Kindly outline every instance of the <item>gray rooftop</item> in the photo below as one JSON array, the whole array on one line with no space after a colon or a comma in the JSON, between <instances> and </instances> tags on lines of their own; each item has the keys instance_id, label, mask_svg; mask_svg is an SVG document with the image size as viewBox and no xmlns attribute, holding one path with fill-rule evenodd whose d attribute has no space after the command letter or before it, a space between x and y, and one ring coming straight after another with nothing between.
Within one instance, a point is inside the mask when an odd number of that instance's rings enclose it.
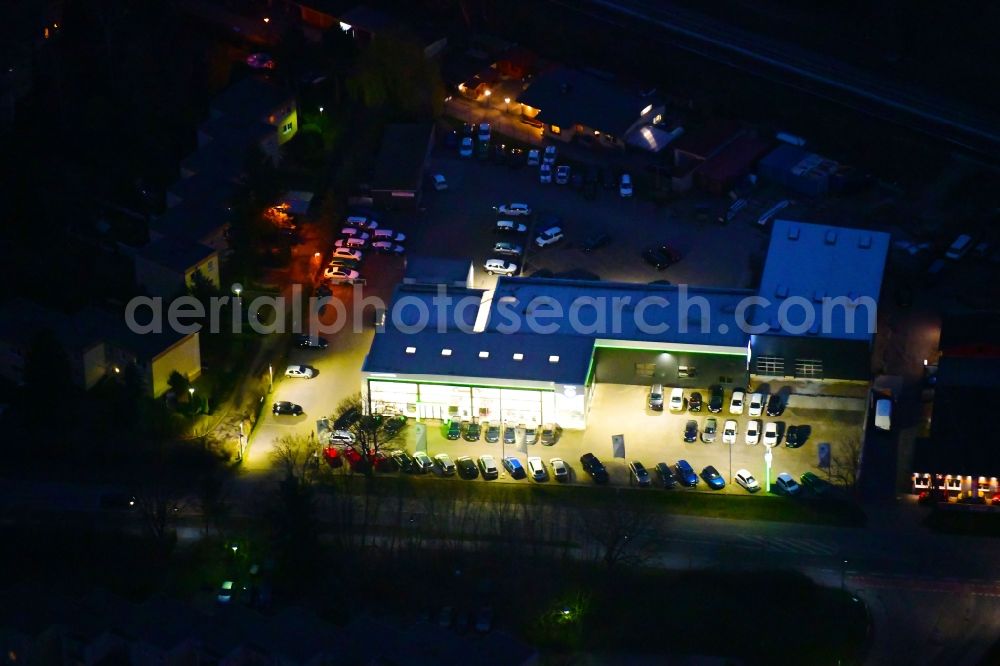
<instances>
[{"instance_id":1,"label":"gray rooftop","mask_svg":"<svg viewBox=\"0 0 1000 666\"><path fill-rule=\"evenodd\" d=\"M186 202L169 209L150 223L151 229L166 235L197 242L212 234L229 223L231 214L225 209L201 205L197 202L190 203Z\"/></svg>"},{"instance_id":2,"label":"gray rooftop","mask_svg":"<svg viewBox=\"0 0 1000 666\"><path fill-rule=\"evenodd\" d=\"M770 325L769 335L793 335L778 319L778 308L785 299L799 297L815 306L815 323L807 334L827 338L866 341L872 338L874 330L869 331L868 308L859 306L845 312L844 308L835 308L826 325L821 325L823 299L845 297L851 300L866 297L878 302L891 235L882 232L830 226L786 220L774 220L759 295L771 303L755 313L755 322ZM788 322L795 327L804 323L803 307L789 307Z\"/></svg>"},{"instance_id":3,"label":"gray rooftop","mask_svg":"<svg viewBox=\"0 0 1000 666\"><path fill-rule=\"evenodd\" d=\"M430 284L436 285L441 284L450 286L454 284L467 282L471 267L471 261L467 259L457 259L419 255L407 257L404 279L405 283Z\"/></svg>"},{"instance_id":4,"label":"gray rooftop","mask_svg":"<svg viewBox=\"0 0 1000 666\"><path fill-rule=\"evenodd\" d=\"M176 180L168 189L169 193L187 203L199 203L220 208L225 208L230 206L240 187L227 178L217 178L210 174L199 174Z\"/></svg>"},{"instance_id":5,"label":"gray rooftop","mask_svg":"<svg viewBox=\"0 0 1000 666\"><path fill-rule=\"evenodd\" d=\"M537 119L549 124L565 127L581 124L623 138L628 129L640 118L642 111L651 101L615 84L567 67L558 67L538 74L527 89L518 95L517 101L540 110Z\"/></svg>"}]
</instances>

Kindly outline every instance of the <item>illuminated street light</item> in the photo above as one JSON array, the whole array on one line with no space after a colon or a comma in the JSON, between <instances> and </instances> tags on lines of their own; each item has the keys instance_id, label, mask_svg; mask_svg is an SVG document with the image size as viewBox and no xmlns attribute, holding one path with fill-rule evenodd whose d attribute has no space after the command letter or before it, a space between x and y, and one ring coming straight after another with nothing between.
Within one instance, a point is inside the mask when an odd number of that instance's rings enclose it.
<instances>
[{"instance_id":1,"label":"illuminated street light","mask_svg":"<svg viewBox=\"0 0 1000 666\"><path fill-rule=\"evenodd\" d=\"M509 113L509 105L511 100L512 99L508 96L504 98L505 104L506 106L505 111Z\"/></svg>"},{"instance_id":2,"label":"illuminated street light","mask_svg":"<svg viewBox=\"0 0 1000 666\"><path fill-rule=\"evenodd\" d=\"M263 20L265 24L269 24L270 20L270 18L268 17L264 17Z\"/></svg>"},{"instance_id":3,"label":"illuminated street light","mask_svg":"<svg viewBox=\"0 0 1000 666\"><path fill-rule=\"evenodd\" d=\"M232 290L237 299L243 291L243 286L239 283L234 283L232 286Z\"/></svg>"},{"instance_id":4,"label":"illuminated street light","mask_svg":"<svg viewBox=\"0 0 1000 666\"><path fill-rule=\"evenodd\" d=\"M232 544L231 548L234 554L236 553L238 549L238 545L236 544Z\"/></svg>"},{"instance_id":5,"label":"illuminated street light","mask_svg":"<svg viewBox=\"0 0 1000 666\"><path fill-rule=\"evenodd\" d=\"M321 114L324 113L324 106L319 106L318 109Z\"/></svg>"}]
</instances>

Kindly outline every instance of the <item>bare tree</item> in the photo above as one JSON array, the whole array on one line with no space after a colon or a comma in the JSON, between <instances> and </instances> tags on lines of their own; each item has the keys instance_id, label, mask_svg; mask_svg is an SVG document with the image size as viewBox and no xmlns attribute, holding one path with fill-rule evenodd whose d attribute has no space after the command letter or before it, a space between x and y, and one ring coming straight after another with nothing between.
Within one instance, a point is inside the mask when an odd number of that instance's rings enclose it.
<instances>
[{"instance_id":1,"label":"bare tree","mask_svg":"<svg viewBox=\"0 0 1000 666\"><path fill-rule=\"evenodd\" d=\"M293 477L305 483L310 484L315 481L319 468L319 464L317 447L313 439L299 435L289 435L281 438L276 442L270 456L272 464L283 473L286 478Z\"/></svg>"},{"instance_id":2,"label":"bare tree","mask_svg":"<svg viewBox=\"0 0 1000 666\"><path fill-rule=\"evenodd\" d=\"M343 426L353 435L353 441L344 445L353 449L367 464L361 467L363 472L370 475L374 472L374 465L378 458L378 453L404 436L407 424L405 417L381 414L370 410L360 394L356 393L342 401L335 410L335 423Z\"/></svg>"},{"instance_id":3,"label":"bare tree","mask_svg":"<svg viewBox=\"0 0 1000 666\"><path fill-rule=\"evenodd\" d=\"M838 445L832 447L830 458L830 464L827 471L828 477L852 492L856 490L859 481L862 449L860 437L856 435L850 435Z\"/></svg>"},{"instance_id":4,"label":"bare tree","mask_svg":"<svg viewBox=\"0 0 1000 666\"><path fill-rule=\"evenodd\" d=\"M609 570L621 565L640 565L653 555L660 541L659 532L656 525L656 513L644 504L628 505L619 489L612 497L599 505L577 508L577 515L580 528L597 560L603 562Z\"/></svg>"}]
</instances>

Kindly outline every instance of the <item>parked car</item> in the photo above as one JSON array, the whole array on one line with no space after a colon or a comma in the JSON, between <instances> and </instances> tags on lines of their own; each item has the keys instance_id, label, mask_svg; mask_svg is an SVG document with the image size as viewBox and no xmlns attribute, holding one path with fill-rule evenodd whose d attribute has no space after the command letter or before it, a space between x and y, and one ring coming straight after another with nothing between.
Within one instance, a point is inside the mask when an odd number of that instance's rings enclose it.
<instances>
[{"instance_id":1,"label":"parked car","mask_svg":"<svg viewBox=\"0 0 1000 666\"><path fill-rule=\"evenodd\" d=\"M731 419L724 422L723 430L722 443L731 445L735 443L737 437L738 429L737 422Z\"/></svg>"},{"instance_id":2,"label":"parked car","mask_svg":"<svg viewBox=\"0 0 1000 666\"><path fill-rule=\"evenodd\" d=\"M373 231L371 234L372 240L376 242L383 241L390 241L396 243L402 243L407 239L404 233L397 233L390 229L379 229Z\"/></svg>"},{"instance_id":3,"label":"parked car","mask_svg":"<svg viewBox=\"0 0 1000 666\"><path fill-rule=\"evenodd\" d=\"M400 255L405 253L405 247L399 244L395 244L389 241L379 241L372 244L372 249L382 254L389 254Z\"/></svg>"},{"instance_id":4,"label":"parked car","mask_svg":"<svg viewBox=\"0 0 1000 666\"><path fill-rule=\"evenodd\" d=\"M690 443L697 441L698 435L698 422L692 419L686 422L683 437L684 442Z\"/></svg>"},{"instance_id":5,"label":"parked car","mask_svg":"<svg viewBox=\"0 0 1000 666\"><path fill-rule=\"evenodd\" d=\"M630 174L626 173L623 173L620 178L619 185L619 192L621 197L631 197L633 193L632 180Z\"/></svg>"},{"instance_id":6,"label":"parked car","mask_svg":"<svg viewBox=\"0 0 1000 666\"><path fill-rule=\"evenodd\" d=\"M537 427L533 425L530 425L524 428L524 433L523 437L526 445L533 445L537 443L538 439L538 431Z\"/></svg>"},{"instance_id":7,"label":"parked car","mask_svg":"<svg viewBox=\"0 0 1000 666\"><path fill-rule=\"evenodd\" d=\"M559 458L551 458L549 464L552 469L552 474L556 481L561 482L566 482L569 478L569 468L563 459Z\"/></svg>"},{"instance_id":8,"label":"parked car","mask_svg":"<svg viewBox=\"0 0 1000 666\"><path fill-rule=\"evenodd\" d=\"M342 247L335 247L330 258L335 259L345 259L358 262L362 261L363 255L359 250Z\"/></svg>"},{"instance_id":9,"label":"parked car","mask_svg":"<svg viewBox=\"0 0 1000 666\"><path fill-rule=\"evenodd\" d=\"M715 441L717 430L717 420L713 416L706 419L704 429L703 427L701 438L704 443L711 443Z\"/></svg>"},{"instance_id":10,"label":"parked car","mask_svg":"<svg viewBox=\"0 0 1000 666\"><path fill-rule=\"evenodd\" d=\"M556 174L555 179L557 184L561 185L565 185L569 183L571 168L567 165L559 165L556 169Z\"/></svg>"},{"instance_id":11,"label":"parked car","mask_svg":"<svg viewBox=\"0 0 1000 666\"><path fill-rule=\"evenodd\" d=\"M434 468L434 462L426 452L422 451L418 451L414 453L413 458L418 473L426 473Z\"/></svg>"},{"instance_id":12,"label":"parked car","mask_svg":"<svg viewBox=\"0 0 1000 666\"><path fill-rule=\"evenodd\" d=\"M506 261L502 259L488 259L484 265L484 270L490 275L498 274L507 276L516 275L519 266L515 263Z\"/></svg>"},{"instance_id":13,"label":"parked car","mask_svg":"<svg viewBox=\"0 0 1000 666\"><path fill-rule=\"evenodd\" d=\"M543 164L547 164L551 165L556 161L557 155L557 148L553 145L549 145L544 148L543 160Z\"/></svg>"},{"instance_id":14,"label":"parked car","mask_svg":"<svg viewBox=\"0 0 1000 666\"><path fill-rule=\"evenodd\" d=\"M535 166L539 165L540 161L540 151L537 149L530 149L527 154L527 166Z\"/></svg>"},{"instance_id":15,"label":"parked car","mask_svg":"<svg viewBox=\"0 0 1000 666\"><path fill-rule=\"evenodd\" d=\"M286 401L278 401L273 404L272 411L272 415L290 415L297 416L302 414L303 410L300 405Z\"/></svg>"},{"instance_id":16,"label":"parked car","mask_svg":"<svg viewBox=\"0 0 1000 666\"><path fill-rule=\"evenodd\" d=\"M741 415L744 410L744 404L745 392L741 389L735 389L732 394L729 409L730 413L736 415Z\"/></svg>"},{"instance_id":17,"label":"parked car","mask_svg":"<svg viewBox=\"0 0 1000 666\"><path fill-rule=\"evenodd\" d=\"M778 474L775 483L775 487L778 492L790 496L795 496L800 492L801 486L787 473L783 472Z\"/></svg>"},{"instance_id":18,"label":"parked car","mask_svg":"<svg viewBox=\"0 0 1000 666\"><path fill-rule=\"evenodd\" d=\"M640 487L649 487L651 482L648 472L640 461L630 461L628 465L631 480Z\"/></svg>"},{"instance_id":19,"label":"parked car","mask_svg":"<svg viewBox=\"0 0 1000 666\"><path fill-rule=\"evenodd\" d=\"M506 445L511 445L516 444L517 440L517 432L515 427L509 425L504 427L503 434L503 443Z\"/></svg>"},{"instance_id":20,"label":"parked car","mask_svg":"<svg viewBox=\"0 0 1000 666\"><path fill-rule=\"evenodd\" d=\"M355 435L349 430L345 429L335 428L330 434L328 440L331 444L352 445L355 441Z\"/></svg>"},{"instance_id":21,"label":"parked car","mask_svg":"<svg viewBox=\"0 0 1000 666\"><path fill-rule=\"evenodd\" d=\"M552 446L557 442L563 430L556 424L548 424L544 424L541 431L540 440L541 444L545 446Z\"/></svg>"},{"instance_id":22,"label":"parked car","mask_svg":"<svg viewBox=\"0 0 1000 666\"><path fill-rule=\"evenodd\" d=\"M654 467L658 483L660 486L667 489L674 488L677 483L677 478L668 464L664 462L660 462Z\"/></svg>"},{"instance_id":23,"label":"parked car","mask_svg":"<svg viewBox=\"0 0 1000 666\"><path fill-rule=\"evenodd\" d=\"M662 411L664 399L663 392L663 388L662 384L653 384L648 395L647 403L649 408L654 411Z\"/></svg>"},{"instance_id":24,"label":"parked car","mask_svg":"<svg viewBox=\"0 0 1000 666\"><path fill-rule=\"evenodd\" d=\"M548 477L547 471L541 458L537 456L532 456L527 458L527 463L528 473L534 481L545 481Z\"/></svg>"},{"instance_id":25,"label":"parked car","mask_svg":"<svg viewBox=\"0 0 1000 666\"><path fill-rule=\"evenodd\" d=\"M714 490L720 490L724 488L726 484L724 479L714 466L709 465L704 468L701 474L701 476L708 486Z\"/></svg>"},{"instance_id":26,"label":"parked car","mask_svg":"<svg viewBox=\"0 0 1000 666\"><path fill-rule=\"evenodd\" d=\"M462 137L459 149L459 155L463 158L471 158L474 151L473 139L470 137Z\"/></svg>"},{"instance_id":27,"label":"parked car","mask_svg":"<svg viewBox=\"0 0 1000 666\"><path fill-rule=\"evenodd\" d=\"M495 443L499 441L500 437L500 426L491 423L486 426L485 431L484 438L487 443Z\"/></svg>"},{"instance_id":28,"label":"parked car","mask_svg":"<svg viewBox=\"0 0 1000 666\"><path fill-rule=\"evenodd\" d=\"M350 236L338 239L334 243L335 248L345 247L344 248L361 250L367 246L367 238L368 234L363 234L364 238L360 235Z\"/></svg>"},{"instance_id":29,"label":"parked car","mask_svg":"<svg viewBox=\"0 0 1000 666\"><path fill-rule=\"evenodd\" d=\"M642 254L642 258L649 264L658 270L662 270L676 263L680 258L679 254L666 244L647 248Z\"/></svg>"},{"instance_id":30,"label":"parked car","mask_svg":"<svg viewBox=\"0 0 1000 666\"><path fill-rule=\"evenodd\" d=\"M515 243L507 241L499 241L494 244L493 252L500 254L514 256L518 256L522 254L523 248Z\"/></svg>"},{"instance_id":31,"label":"parked car","mask_svg":"<svg viewBox=\"0 0 1000 666\"><path fill-rule=\"evenodd\" d=\"M465 441L474 442L479 441L481 433L481 427L479 423L475 422L471 422L464 425L462 437Z\"/></svg>"},{"instance_id":32,"label":"parked car","mask_svg":"<svg viewBox=\"0 0 1000 666\"><path fill-rule=\"evenodd\" d=\"M765 397L762 393L753 393L750 397L748 407L748 415L752 417L757 417L762 414Z\"/></svg>"},{"instance_id":33,"label":"parked car","mask_svg":"<svg viewBox=\"0 0 1000 666\"><path fill-rule=\"evenodd\" d=\"M458 458L455 462L458 475L462 478L468 480L477 478L479 474L476 464L469 455Z\"/></svg>"},{"instance_id":34,"label":"parked car","mask_svg":"<svg viewBox=\"0 0 1000 666\"><path fill-rule=\"evenodd\" d=\"M551 227L544 230L536 237L535 242L540 249L557 243L564 240L564 231L559 227Z\"/></svg>"},{"instance_id":35,"label":"parked car","mask_svg":"<svg viewBox=\"0 0 1000 666\"><path fill-rule=\"evenodd\" d=\"M800 478L800 485L808 490L817 496L826 496L835 493L837 489L834 485L822 479L812 472L804 472Z\"/></svg>"},{"instance_id":36,"label":"parked car","mask_svg":"<svg viewBox=\"0 0 1000 666\"><path fill-rule=\"evenodd\" d=\"M802 427L794 425L789 425L785 433L785 446L788 448L799 448L804 442L804 430Z\"/></svg>"},{"instance_id":37,"label":"parked car","mask_svg":"<svg viewBox=\"0 0 1000 666\"><path fill-rule=\"evenodd\" d=\"M680 412L684 410L684 393L682 388L676 387L671 390L669 402L669 407L671 411Z\"/></svg>"},{"instance_id":38,"label":"parked car","mask_svg":"<svg viewBox=\"0 0 1000 666\"><path fill-rule=\"evenodd\" d=\"M517 223L507 220L501 220L496 223L496 231L499 233L525 233L527 230L527 225Z\"/></svg>"},{"instance_id":39,"label":"parked car","mask_svg":"<svg viewBox=\"0 0 1000 666\"><path fill-rule=\"evenodd\" d=\"M443 475L448 476L454 475L456 471L456 467L447 453L440 453L434 457L437 464Z\"/></svg>"},{"instance_id":40,"label":"parked car","mask_svg":"<svg viewBox=\"0 0 1000 666\"><path fill-rule=\"evenodd\" d=\"M539 182L543 184L547 184L551 183L553 178L552 173L552 168L550 164L544 163L539 167Z\"/></svg>"},{"instance_id":41,"label":"parked car","mask_svg":"<svg viewBox=\"0 0 1000 666\"><path fill-rule=\"evenodd\" d=\"M496 210L499 215L514 217L525 216L529 216L532 212L531 208L526 203L506 203L498 206Z\"/></svg>"},{"instance_id":42,"label":"parked car","mask_svg":"<svg viewBox=\"0 0 1000 666\"><path fill-rule=\"evenodd\" d=\"M711 393L708 408L711 413L719 413L723 410L724 396L724 388L718 385L716 385L710 388Z\"/></svg>"},{"instance_id":43,"label":"parked car","mask_svg":"<svg viewBox=\"0 0 1000 666\"><path fill-rule=\"evenodd\" d=\"M412 457L404 451L394 451L391 455L391 457L395 462L398 468L405 473L412 473L417 470L415 463Z\"/></svg>"},{"instance_id":44,"label":"parked car","mask_svg":"<svg viewBox=\"0 0 1000 666\"><path fill-rule=\"evenodd\" d=\"M693 412L700 412L702 408L703 401L700 392L692 392L688 398L688 411Z\"/></svg>"},{"instance_id":45,"label":"parked car","mask_svg":"<svg viewBox=\"0 0 1000 666\"><path fill-rule=\"evenodd\" d=\"M234 582L227 580L221 584L216 596L216 602L221 605L227 605L232 602L234 594Z\"/></svg>"},{"instance_id":46,"label":"parked car","mask_svg":"<svg viewBox=\"0 0 1000 666\"><path fill-rule=\"evenodd\" d=\"M300 349L326 349L328 346L328 341L324 338L317 336L312 336L304 334L298 334L293 337L294 345Z\"/></svg>"},{"instance_id":47,"label":"parked car","mask_svg":"<svg viewBox=\"0 0 1000 666\"><path fill-rule=\"evenodd\" d=\"M763 443L765 446L772 447L777 445L778 441L778 433L777 424L774 422L768 422L764 424L763 437Z\"/></svg>"},{"instance_id":48,"label":"parked car","mask_svg":"<svg viewBox=\"0 0 1000 666\"><path fill-rule=\"evenodd\" d=\"M509 168L520 168L525 164L526 156L524 150L518 147L512 147L508 152L508 154L506 162Z\"/></svg>"},{"instance_id":49,"label":"parked car","mask_svg":"<svg viewBox=\"0 0 1000 666\"><path fill-rule=\"evenodd\" d=\"M612 239L608 233L602 231L598 231L590 235L584 239L581 245L581 250L585 253L590 253L610 244Z\"/></svg>"},{"instance_id":50,"label":"parked car","mask_svg":"<svg viewBox=\"0 0 1000 666\"><path fill-rule=\"evenodd\" d=\"M676 476L681 484L688 487L692 487L696 486L698 482L698 478L693 469L688 461L681 459L675 464L674 469Z\"/></svg>"},{"instance_id":51,"label":"parked car","mask_svg":"<svg viewBox=\"0 0 1000 666\"><path fill-rule=\"evenodd\" d=\"M767 416L775 417L780 416L784 413L785 406L783 398L778 394L771 394L767 402L766 411Z\"/></svg>"},{"instance_id":52,"label":"parked car","mask_svg":"<svg viewBox=\"0 0 1000 666\"><path fill-rule=\"evenodd\" d=\"M291 378L302 378L309 379L313 378L316 374L315 370L309 366L301 365L291 365L286 368L285 376Z\"/></svg>"},{"instance_id":53,"label":"parked car","mask_svg":"<svg viewBox=\"0 0 1000 666\"><path fill-rule=\"evenodd\" d=\"M490 123L486 122L479 123L477 138L479 142L489 142L491 137L491 127Z\"/></svg>"},{"instance_id":54,"label":"parked car","mask_svg":"<svg viewBox=\"0 0 1000 666\"><path fill-rule=\"evenodd\" d=\"M588 452L582 455L580 459L581 468L591 476L595 483L607 483L609 479L609 475L603 463L593 454Z\"/></svg>"},{"instance_id":55,"label":"parked car","mask_svg":"<svg viewBox=\"0 0 1000 666\"><path fill-rule=\"evenodd\" d=\"M461 425L459 421L455 420L449 420L444 425L444 434L447 440L458 440L461 436Z\"/></svg>"},{"instance_id":56,"label":"parked car","mask_svg":"<svg viewBox=\"0 0 1000 666\"><path fill-rule=\"evenodd\" d=\"M503 457L502 463L504 467L513 479L518 479L525 478L526 474L525 470L518 459L511 456Z\"/></svg>"},{"instance_id":57,"label":"parked car","mask_svg":"<svg viewBox=\"0 0 1000 666\"><path fill-rule=\"evenodd\" d=\"M734 478L735 482L749 492L754 493L760 490L760 485L753 475L747 469L741 469L736 472Z\"/></svg>"},{"instance_id":58,"label":"parked car","mask_svg":"<svg viewBox=\"0 0 1000 666\"><path fill-rule=\"evenodd\" d=\"M490 480L497 479L499 475L495 460L493 456L488 454L484 454L479 457L478 465L484 479Z\"/></svg>"},{"instance_id":59,"label":"parked car","mask_svg":"<svg viewBox=\"0 0 1000 666\"><path fill-rule=\"evenodd\" d=\"M761 422L758 420L750 420L747 424L747 429L745 435L745 443L748 445L756 445L759 443L761 431Z\"/></svg>"},{"instance_id":60,"label":"parked car","mask_svg":"<svg viewBox=\"0 0 1000 666\"><path fill-rule=\"evenodd\" d=\"M342 266L328 266L324 271L323 278L335 284L351 284L360 277L359 271L346 268Z\"/></svg>"},{"instance_id":61,"label":"parked car","mask_svg":"<svg viewBox=\"0 0 1000 666\"><path fill-rule=\"evenodd\" d=\"M362 231L359 227L346 226L341 228L340 235L347 238L359 238L363 240L368 240L370 237L370 233Z\"/></svg>"},{"instance_id":62,"label":"parked car","mask_svg":"<svg viewBox=\"0 0 1000 666\"><path fill-rule=\"evenodd\" d=\"M346 219L346 226L349 227L360 228L368 231L372 231L379 228L378 222L372 217L366 214L360 214L354 213L348 215Z\"/></svg>"}]
</instances>

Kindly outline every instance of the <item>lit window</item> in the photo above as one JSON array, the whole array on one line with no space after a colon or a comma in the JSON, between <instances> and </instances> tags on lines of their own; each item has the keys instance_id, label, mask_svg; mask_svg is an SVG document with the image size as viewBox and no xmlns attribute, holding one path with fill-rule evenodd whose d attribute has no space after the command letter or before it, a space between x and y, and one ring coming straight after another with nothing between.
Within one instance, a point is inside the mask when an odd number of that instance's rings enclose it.
<instances>
[{"instance_id":1,"label":"lit window","mask_svg":"<svg viewBox=\"0 0 1000 666\"><path fill-rule=\"evenodd\" d=\"M557 135L561 134L561 129L559 126L555 125L550 125L550 129L551 133Z\"/></svg>"},{"instance_id":2,"label":"lit window","mask_svg":"<svg viewBox=\"0 0 1000 666\"><path fill-rule=\"evenodd\" d=\"M559 356L557 355L550 355L548 359L550 363L558 363L559 361Z\"/></svg>"},{"instance_id":3,"label":"lit window","mask_svg":"<svg viewBox=\"0 0 1000 666\"><path fill-rule=\"evenodd\" d=\"M517 361L521 361L524 357L523 353L514 353L513 356L513 360Z\"/></svg>"},{"instance_id":4,"label":"lit window","mask_svg":"<svg viewBox=\"0 0 1000 666\"><path fill-rule=\"evenodd\" d=\"M441 355L444 356L451 356L452 354L452 350L448 348L445 348L441 350Z\"/></svg>"},{"instance_id":5,"label":"lit window","mask_svg":"<svg viewBox=\"0 0 1000 666\"><path fill-rule=\"evenodd\" d=\"M408 354L415 354L416 352L416 347L410 346L405 348L405 352Z\"/></svg>"},{"instance_id":6,"label":"lit window","mask_svg":"<svg viewBox=\"0 0 1000 666\"><path fill-rule=\"evenodd\" d=\"M488 351L480 351L478 355L480 356L478 357L484 359L489 358L490 354Z\"/></svg>"}]
</instances>

